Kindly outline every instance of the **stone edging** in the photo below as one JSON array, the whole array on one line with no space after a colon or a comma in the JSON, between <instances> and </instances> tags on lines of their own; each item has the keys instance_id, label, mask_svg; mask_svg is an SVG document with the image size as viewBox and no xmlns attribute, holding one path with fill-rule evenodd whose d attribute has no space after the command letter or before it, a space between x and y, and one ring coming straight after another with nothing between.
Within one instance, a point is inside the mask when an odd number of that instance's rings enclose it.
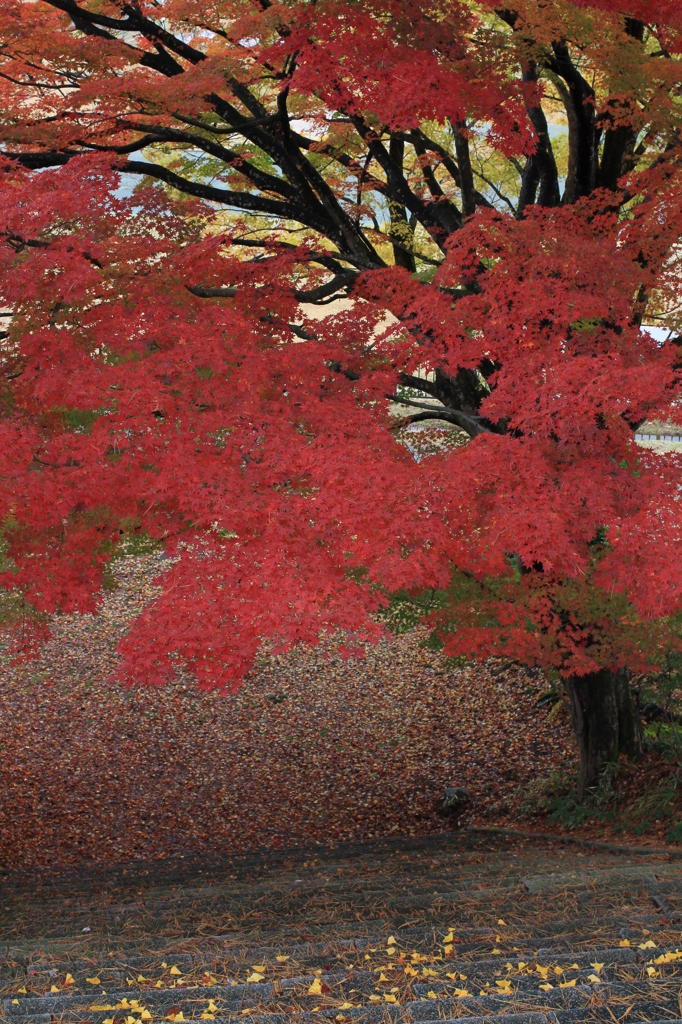
<instances>
[{"instance_id":1,"label":"stone edging","mask_svg":"<svg viewBox=\"0 0 682 1024\"><path fill-rule=\"evenodd\" d=\"M477 827L467 827L467 833L497 835L537 841L542 840L552 843L570 844L590 849L601 850L618 854L655 855L666 856L673 859L682 859L682 849L640 847L636 846L591 840L563 834L529 832L492 826L488 827L483 826Z\"/></svg>"}]
</instances>

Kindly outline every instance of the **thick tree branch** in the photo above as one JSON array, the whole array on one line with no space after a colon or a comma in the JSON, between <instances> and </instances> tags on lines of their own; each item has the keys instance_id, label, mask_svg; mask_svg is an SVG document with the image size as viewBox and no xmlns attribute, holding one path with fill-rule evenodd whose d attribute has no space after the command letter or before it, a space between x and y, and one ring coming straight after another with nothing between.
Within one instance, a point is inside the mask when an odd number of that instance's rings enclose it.
<instances>
[{"instance_id":1,"label":"thick tree branch","mask_svg":"<svg viewBox=\"0 0 682 1024\"><path fill-rule=\"evenodd\" d=\"M130 124L131 128L146 132L147 145L157 142L172 142L189 145L222 161L227 167L231 167L250 181L262 192L275 192L290 201L296 200L296 192L286 180L261 170L248 161L243 155L214 142L188 132L166 127L141 124Z\"/></svg>"},{"instance_id":2,"label":"thick tree branch","mask_svg":"<svg viewBox=\"0 0 682 1024\"><path fill-rule=\"evenodd\" d=\"M426 203L417 197L408 186L402 171L390 157L380 138L363 120L359 115L353 115L353 123L374 158L384 170L392 199L407 208L424 227L441 249L448 236L459 228L459 217L447 201L443 203L439 202Z\"/></svg>"},{"instance_id":3,"label":"thick tree branch","mask_svg":"<svg viewBox=\"0 0 682 1024\"><path fill-rule=\"evenodd\" d=\"M137 8L131 4L124 4L122 9L126 17L119 19L80 7L74 0L43 0L49 5L69 15L75 23L76 19L88 25L100 28L107 28L120 32L138 32L150 41L161 46L194 65L206 59L206 55L175 36L154 22L143 16Z\"/></svg>"},{"instance_id":4,"label":"thick tree branch","mask_svg":"<svg viewBox=\"0 0 682 1024\"><path fill-rule=\"evenodd\" d=\"M325 224L316 228L335 242L339 249L352 255L368 269L384 265L381 259L360 230L344 211L329 185L300 150L292 133L287 140L275 134L269 134L250 122L229 101L213 93L209 98L218 114L275 160L295 191L297 200L305 210L305 218L300 214L291 218L308 224L313 216L317 224ZM235 94L255 118L262 118L268 115L267 110L250 92L245 86L231 81Z\"/></svg>"},{"instance_id":5,"label":"thick tree branch","mask_svg":"<svg viewBox=\"0 0 682 1024\"><path fill-rule=\"evenodd\" d=\"M434 381L424 378L404 373L400 373L400 381L402 385L410 387L414 389L423 391L435 398L439 398L437 391L437 387Z\"/></svg>"},{"instance_id":6,"label":"thick tree branch","mask_svg":"<svg viewBox=\"0 0 682 1024\"><path fill-rule=\"evenodd\" d=\"M387 399L394 403L417 408L425 410L408 418L405 422L415 422L440 419L450 422L458 426L472 438L484 433L491 433L490 429L481 419L444 406L436 408L425 403L409 400L396 395L386 395Z\"/></svg>"},{"instance_id":7,"label":"thick tree branch","mask_svg":"<svg viewBox=\"0 0 682 1024\"><path fill-rule=\"evenodd\" d=\"M331 280L311 289L292 289L292 293L298 301L308 303L315 303L334 295L343 289L349 288L358 277L358 272L348 271L337 275ZM233 298L238 292L238 288L233 286L213 287L205 287L198 285L188 285L186 289L196 296L202 298Z\"/></svg>"},{"instance_id":8,"label":"thick tree branch","mask_svg":"<svg viewBox=\"0 0 682 1024\"><path fill-rule=\"evenodd\" d=\"M414 232L408 220L406 211L404 206L389 199L388 203L391 223L391 235L395 240L393 244L393 252L395 265L400 266L412 273L416 270L415 258L412 252ZM392 161L402 170L404 159L404 142L392 134L389 145L389 154ZM362 178L358 183L358 206L361 200L362 188ZM364 167L369 167L369 155Z\"/></svg>"},{"instance_id":9,"label":"thick tree branch","mask_svg":"<svg viewBox=\"0 0 682 1024\"><path fill-rule=\"evenodd\" d=\"M552 45L553 55L547 61L547 67L566 84L554 80L565 104L569 127L569 172L563 199L563 203L573 203L579 198L591 194L595 187L597 167L597 140L594 90L574 65L566 43L556 41Z\"/></svg>"},{"instance_id":10,"label":"thick tree branch","mask_svg":"<svg viewBox=\"0 0 682 1024\"><path fill-rule=\"evenodd\" d=\"M557 168L549 136L547 121L540 103L535 106L526 106L527 112L538 138L535 154L528 157L522 176L521 187L516 216L521 217L526 207L535 203L539 184L538 204L542 206L551 207L559 205L560 195ZM534 62L530 62L523 72L523 82L537 84L538 80L537 68Z\"/></svg>"},{"instance_id":11,"label":"thick tree branch","mask_svg":"<svg viewBox=\"0 0 682 1024\"><path fill-rule=\"evenodd\" d=\"M297 220L296 211L286 203L247 193L236 192L191 181L182 177L164 166L142 161L129 161L116 169L126 173L141 174L161 180L185 194L191 195L224 205L246 210L269 213L277 217Z\"/></svg>"},{"instance_id":12,"label":"thick tree branch","mask_svg":"<svg viewBox=\"0 0 682 1024\"><path fill-rule=\"evenodd\" d=\"M420 129L416 129L404 135L405 140L414 146L415 152L419 152L418 147L437 153L441 162L457 187L461 189L461 176L457 164L450 154L439 144L430 138ZM487 208L492 208L493 204L480 192L475 190L476 205Z\"/></svg>"},{"instance_id":13,"label":"thick tree branch","mask_svg":"<svg viewBox=\"0 0 682 1024\"><path fill-rule=\"evenodd\" d=\"M452 124L457 159L460 175L460 185L462 212L462 222L474 215L476 208L476 195L471 164L468 135L466 123L462 121Z\"/></svg>"}]
</instances>

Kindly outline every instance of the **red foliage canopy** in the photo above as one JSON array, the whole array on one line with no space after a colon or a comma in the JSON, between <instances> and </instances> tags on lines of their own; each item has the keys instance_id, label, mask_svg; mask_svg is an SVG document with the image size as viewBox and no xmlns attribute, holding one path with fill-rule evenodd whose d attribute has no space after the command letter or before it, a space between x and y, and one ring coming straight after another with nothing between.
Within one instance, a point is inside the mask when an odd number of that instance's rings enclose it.
<instances>
[{"instance_id":1,"label":"red foliage canopy","mask_svg":"<svg viewBox=\"0 0 682 1024\"><path fill-rule=\"evenodd\" d=\"M172 560L162 591L121 644L125 676L160 683L182 662L208 687L236 685L265 637L277 644L315 643L321 631L342 628L357 640L378 635L391 593L439 592L430 617L451 654L506 653L569 674L650 660L672 637L682 595L680 462L636 447L633 433L646 418L681 419L679 345L641 332L643 319L676 326L682 199L679 4L640 4L618 0L524 2L499 12L485 4L374 0L356 4L167 0L161 21L155 3L0 2L5 150L0 198L0 297L10 323L2 344L0 454L1 585L37 613L97 611L108 562L140 532L161 543ZM444 418L461 430L468 443L417 462L386 411L388 396L418 419ZM304 319L299 302L353 297L354 306L321 319Z\"/></svg>"}]
</instances>

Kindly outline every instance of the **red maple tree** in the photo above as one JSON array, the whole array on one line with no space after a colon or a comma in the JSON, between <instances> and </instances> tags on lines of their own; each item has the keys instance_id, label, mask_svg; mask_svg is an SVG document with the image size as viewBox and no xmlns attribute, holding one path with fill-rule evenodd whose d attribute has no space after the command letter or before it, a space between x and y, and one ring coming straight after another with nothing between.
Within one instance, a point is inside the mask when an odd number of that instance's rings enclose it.
<instances>
[{"instance_id":1,"label":"red maple tree","mask_svg":"<svg viewBox=\"0 0 682 1024\"><path fill-rule=\"evenodd\" d=\"M324 630L345 629L353 642L379 635L391 595L431 593L428 618L448 654L483 657L496 652L560 673L569 692L581 755L580 789L595 783L603 761L637 750L640 739L626 671L650 665L675 642L682 583L678 461L637 448L633 434L647 417L677 418L681 363L676 336L663 342L640 330L644 321L677 328L682 190L679 93L682 20L678 4L623 0L523 0L503 10L485 2L201 0L154 2L1 1L0 91L3 122L0 297L9 326L2 340L0 447L1 584L26 628L26 608L37 633L49 612L97 611L109 560L138 533L160 543L172 560L162 591L121 644L122 673L141 682L161 683L182 663L207 687L237 685L264 639L280 645L315 642ZM397 428L428 419L450 422L466 443L419 462L397 440ZM355 304L322 319L302 316L301 303L323 304L349 296Z\"/></svg>"}]
</instances>

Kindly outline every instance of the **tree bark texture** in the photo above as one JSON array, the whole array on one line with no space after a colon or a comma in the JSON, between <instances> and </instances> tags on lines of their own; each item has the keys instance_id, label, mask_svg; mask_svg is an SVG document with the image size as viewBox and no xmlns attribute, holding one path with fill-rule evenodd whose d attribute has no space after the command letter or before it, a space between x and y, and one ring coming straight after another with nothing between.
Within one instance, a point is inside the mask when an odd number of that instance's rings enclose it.
<instances>
[{"instance_id":1,"label":"tree bark texture","mask_svg":"<svg viewBox=\"0 0 682 1024\"><path fill-rule=\"evenodd\" d=\"M578 781L578 801L582 802L586 790L597 785L605 764L617 762L620 754L625 754L630 758L635 758L642 753L642 730L638 712L631 695L627 670L604 669L584 676L574 676L567 680L565 685L571 702L571 718L580 753L580 769Z\"/></svg>"},{"instance_id":2,"label":"tree bark texture","mask_svg":"<svg viewBox=\"0 0 682 1024\"><path fill-rule=\"evenodd\" d=\"M462 222L475 214L476 210L476 194L470 157L469 140L465 121L459 121L453 125L455 147L460 175L460 183L462 214Z\"/></svg>"},{"instance_id":3,"label":"tree bark texture","mask_svg":"<svg viewBox=\"0 0 682 1024\"><path fill-rule=\"evenodd\" d=\"M394 264L404 268L413 274L416 270L416 262L413 254L409 251L412 247L414 239L414 232L408 221L406 208L403 204L397 203L389 197L388 202L390 216L391 234L398 244L393 244ZM403 173L404 157L404 141L392 135L389 144L389 156Z\"/></svg>"}]
</instances>

